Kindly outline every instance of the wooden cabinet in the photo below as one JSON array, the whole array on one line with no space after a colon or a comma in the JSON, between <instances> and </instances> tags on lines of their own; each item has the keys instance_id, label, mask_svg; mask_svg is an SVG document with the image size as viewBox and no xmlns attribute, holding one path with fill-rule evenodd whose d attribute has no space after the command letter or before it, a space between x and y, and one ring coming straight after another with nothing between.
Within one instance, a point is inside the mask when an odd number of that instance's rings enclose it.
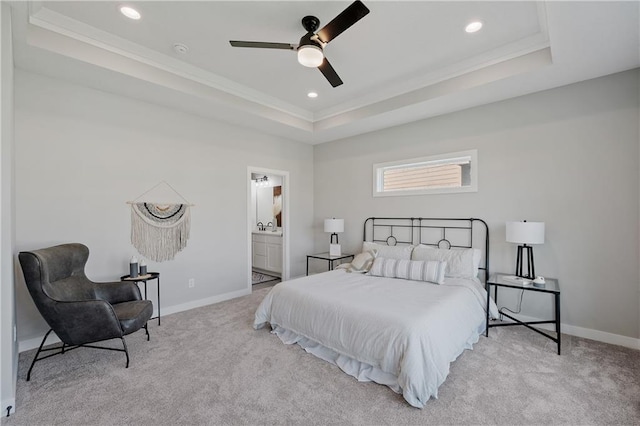
<instances>
[{"instance_id":1,"label":"wooden cabinet","mask_svg":"<svg viewBox=\"0 0 640 426\"><path fill-rule=\"evenodd\" d=\"M267 271L281 273L282 271L282 236L277 235L259 234L252 234L252 247L253 267Z\"/></svg>"}]
</instances>

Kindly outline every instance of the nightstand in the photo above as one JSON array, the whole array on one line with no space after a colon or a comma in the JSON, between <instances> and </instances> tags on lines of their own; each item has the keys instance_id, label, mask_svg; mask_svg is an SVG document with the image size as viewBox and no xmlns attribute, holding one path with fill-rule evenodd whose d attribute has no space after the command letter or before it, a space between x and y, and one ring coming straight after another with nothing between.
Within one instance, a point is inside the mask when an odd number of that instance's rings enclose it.
<instances>
[{"instance_id":1,"label":"nightstand","mask_svg":"<svg viewBox=\"0 0 640 426\"><path fill-rule=\"evenodd\" d=\"M526 327L548 338L557 343L557 354L561 354L560 304L560 291L557 279L550 278L546 278L546 282L544 287L536 287L532 285L524 285L512 282L508 277L512 277L514 275L500 273L492 274L487 282L487 303L486 326L486 335L488 338L489 328L494 327L521 325ZM489 319L489 304L490 300L491 286L494 286L494 300L497 305L498 299L498 287L518 289L525 291L540 292L554 295L555 306L555 318L552 320L532 321L528 322L522 321L507 313L501 312L502 315L515 322L511 323L490 324ZM531 326L536 324L555 324L556 337L544 332L539 329Z\"/></svg>"},{"instance_id":2,"label":"nightstand","mask_svg":"<svg viewBox=\"0 0 640 426\"><path fill-rule=\"evenodd\" d=\"M319 259L328 261L328 266L329 270L334 270L334 262L338 260L343 260L349 258L353 259L355 255L349 254L345 254L337 256L331 255L327 252L323 253L315 254L311 255L307 255L307 266L306 275L309 276L309 259L313 258L314 259Z\"/></svg>"}]
</instances>

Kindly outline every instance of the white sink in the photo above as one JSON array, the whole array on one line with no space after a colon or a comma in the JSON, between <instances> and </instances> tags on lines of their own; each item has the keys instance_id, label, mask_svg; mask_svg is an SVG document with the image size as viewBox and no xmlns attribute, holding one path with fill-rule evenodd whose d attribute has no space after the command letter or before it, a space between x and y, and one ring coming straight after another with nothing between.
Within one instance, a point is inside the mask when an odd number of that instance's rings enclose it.
<instances>
[{"instance_id":1,"label":"white sink","mask_svg":"<svg viewBox=\"0 0 640 426\"><path fill-rule=\"evenodd\" d=\"M282 236L282 230L279 228L278 230L274 232L274 231L268 229L263 231L259 230L253 230L252 233L255 234L267 235Z\"/></svg>"}]
</instances>

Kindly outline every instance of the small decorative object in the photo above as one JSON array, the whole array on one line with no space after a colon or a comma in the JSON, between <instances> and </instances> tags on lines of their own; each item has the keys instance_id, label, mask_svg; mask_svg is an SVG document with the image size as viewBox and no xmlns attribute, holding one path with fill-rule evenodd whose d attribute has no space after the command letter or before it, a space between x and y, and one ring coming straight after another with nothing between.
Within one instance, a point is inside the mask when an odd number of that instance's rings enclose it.
<instances>
[{"instance_id":1,"label":"small decorative object","mask_svg":"<svg viewBox=\"0 0 640 426\"><path fill-rule=\"evenodd\" d=\"M544 288L546 284L545 279L545 278L541 276L537 276L533 281L533 286L539 288Z\"/></svg>"},{"instance_id":2,"label":"small decorative object","mask_svg":"<svg viewBox=\"0 0 640 426\"><path fill-rule=\"evenodd\" d=\"M531 279L535 279L535 273L533 253L533 248L528 244L543 244L545 236L545 222L527 222L526 220L521 222L506 222L506 241L519 244L517 251L516 274L517 276ZM526 251L527 260L528 260L527 274L523 275L523 251Z\"/></svg>"},{"instance_id":3,"label":"small decorative object","mask_svg":"<svg viewBox=\"0 0 640 426\"><path fill-rule=\"evenodd\" d=\"M147 274L147 265L146 263L142 258L139 263L139 270L140 275L144 275L143 276Z\"/></svg>"},{"instance_id":4,"label":"small decorative object","mask_svg":"<svg viewBox=\"0 0 640 426\"><path fill-rule=\"evenodd\" d=\"M325 219L324 224L324 232L331 233L330 242L329 252L330 256L341 256L341 247L339 244L338 233L344 232L344 219L339 219L333 218L331 219ZM335 243L332 241L335 235Z\"/></svg>"},{"instance_id":5,"label":"small decorative object","mask_svg":"<svg viewBox=\"0 0 640 426\"><path fill-rule=\"evenodd\" d=\"M132 256L129 266L130 266L130 270L129 275L133 278L138 277L139 273L138 266L138 259L134 256Z\"/></svg>"}]
</instances>

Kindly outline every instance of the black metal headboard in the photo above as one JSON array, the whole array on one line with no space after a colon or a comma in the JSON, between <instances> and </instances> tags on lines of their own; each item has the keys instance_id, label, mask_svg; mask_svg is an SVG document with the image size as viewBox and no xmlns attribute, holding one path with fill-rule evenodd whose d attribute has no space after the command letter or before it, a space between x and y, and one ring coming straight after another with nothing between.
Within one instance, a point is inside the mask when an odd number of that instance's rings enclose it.
<instances>
[{"instance_id":1,"label":"black metal headboard","mask_svg":"<svg viewBox=\"0 0 640 426\"><path fill-rule=\"evenodd\" d=\"M363 241L382 243L389 245L405 244L414 245L422 244L442 248L476 248L482 250L483 258L479 269L485 271L485 278L489 277L489 237L488 226L484 220L476 218L393 218L371 217L365 220L364 224Z\"/></svg>"}]
</instances>

